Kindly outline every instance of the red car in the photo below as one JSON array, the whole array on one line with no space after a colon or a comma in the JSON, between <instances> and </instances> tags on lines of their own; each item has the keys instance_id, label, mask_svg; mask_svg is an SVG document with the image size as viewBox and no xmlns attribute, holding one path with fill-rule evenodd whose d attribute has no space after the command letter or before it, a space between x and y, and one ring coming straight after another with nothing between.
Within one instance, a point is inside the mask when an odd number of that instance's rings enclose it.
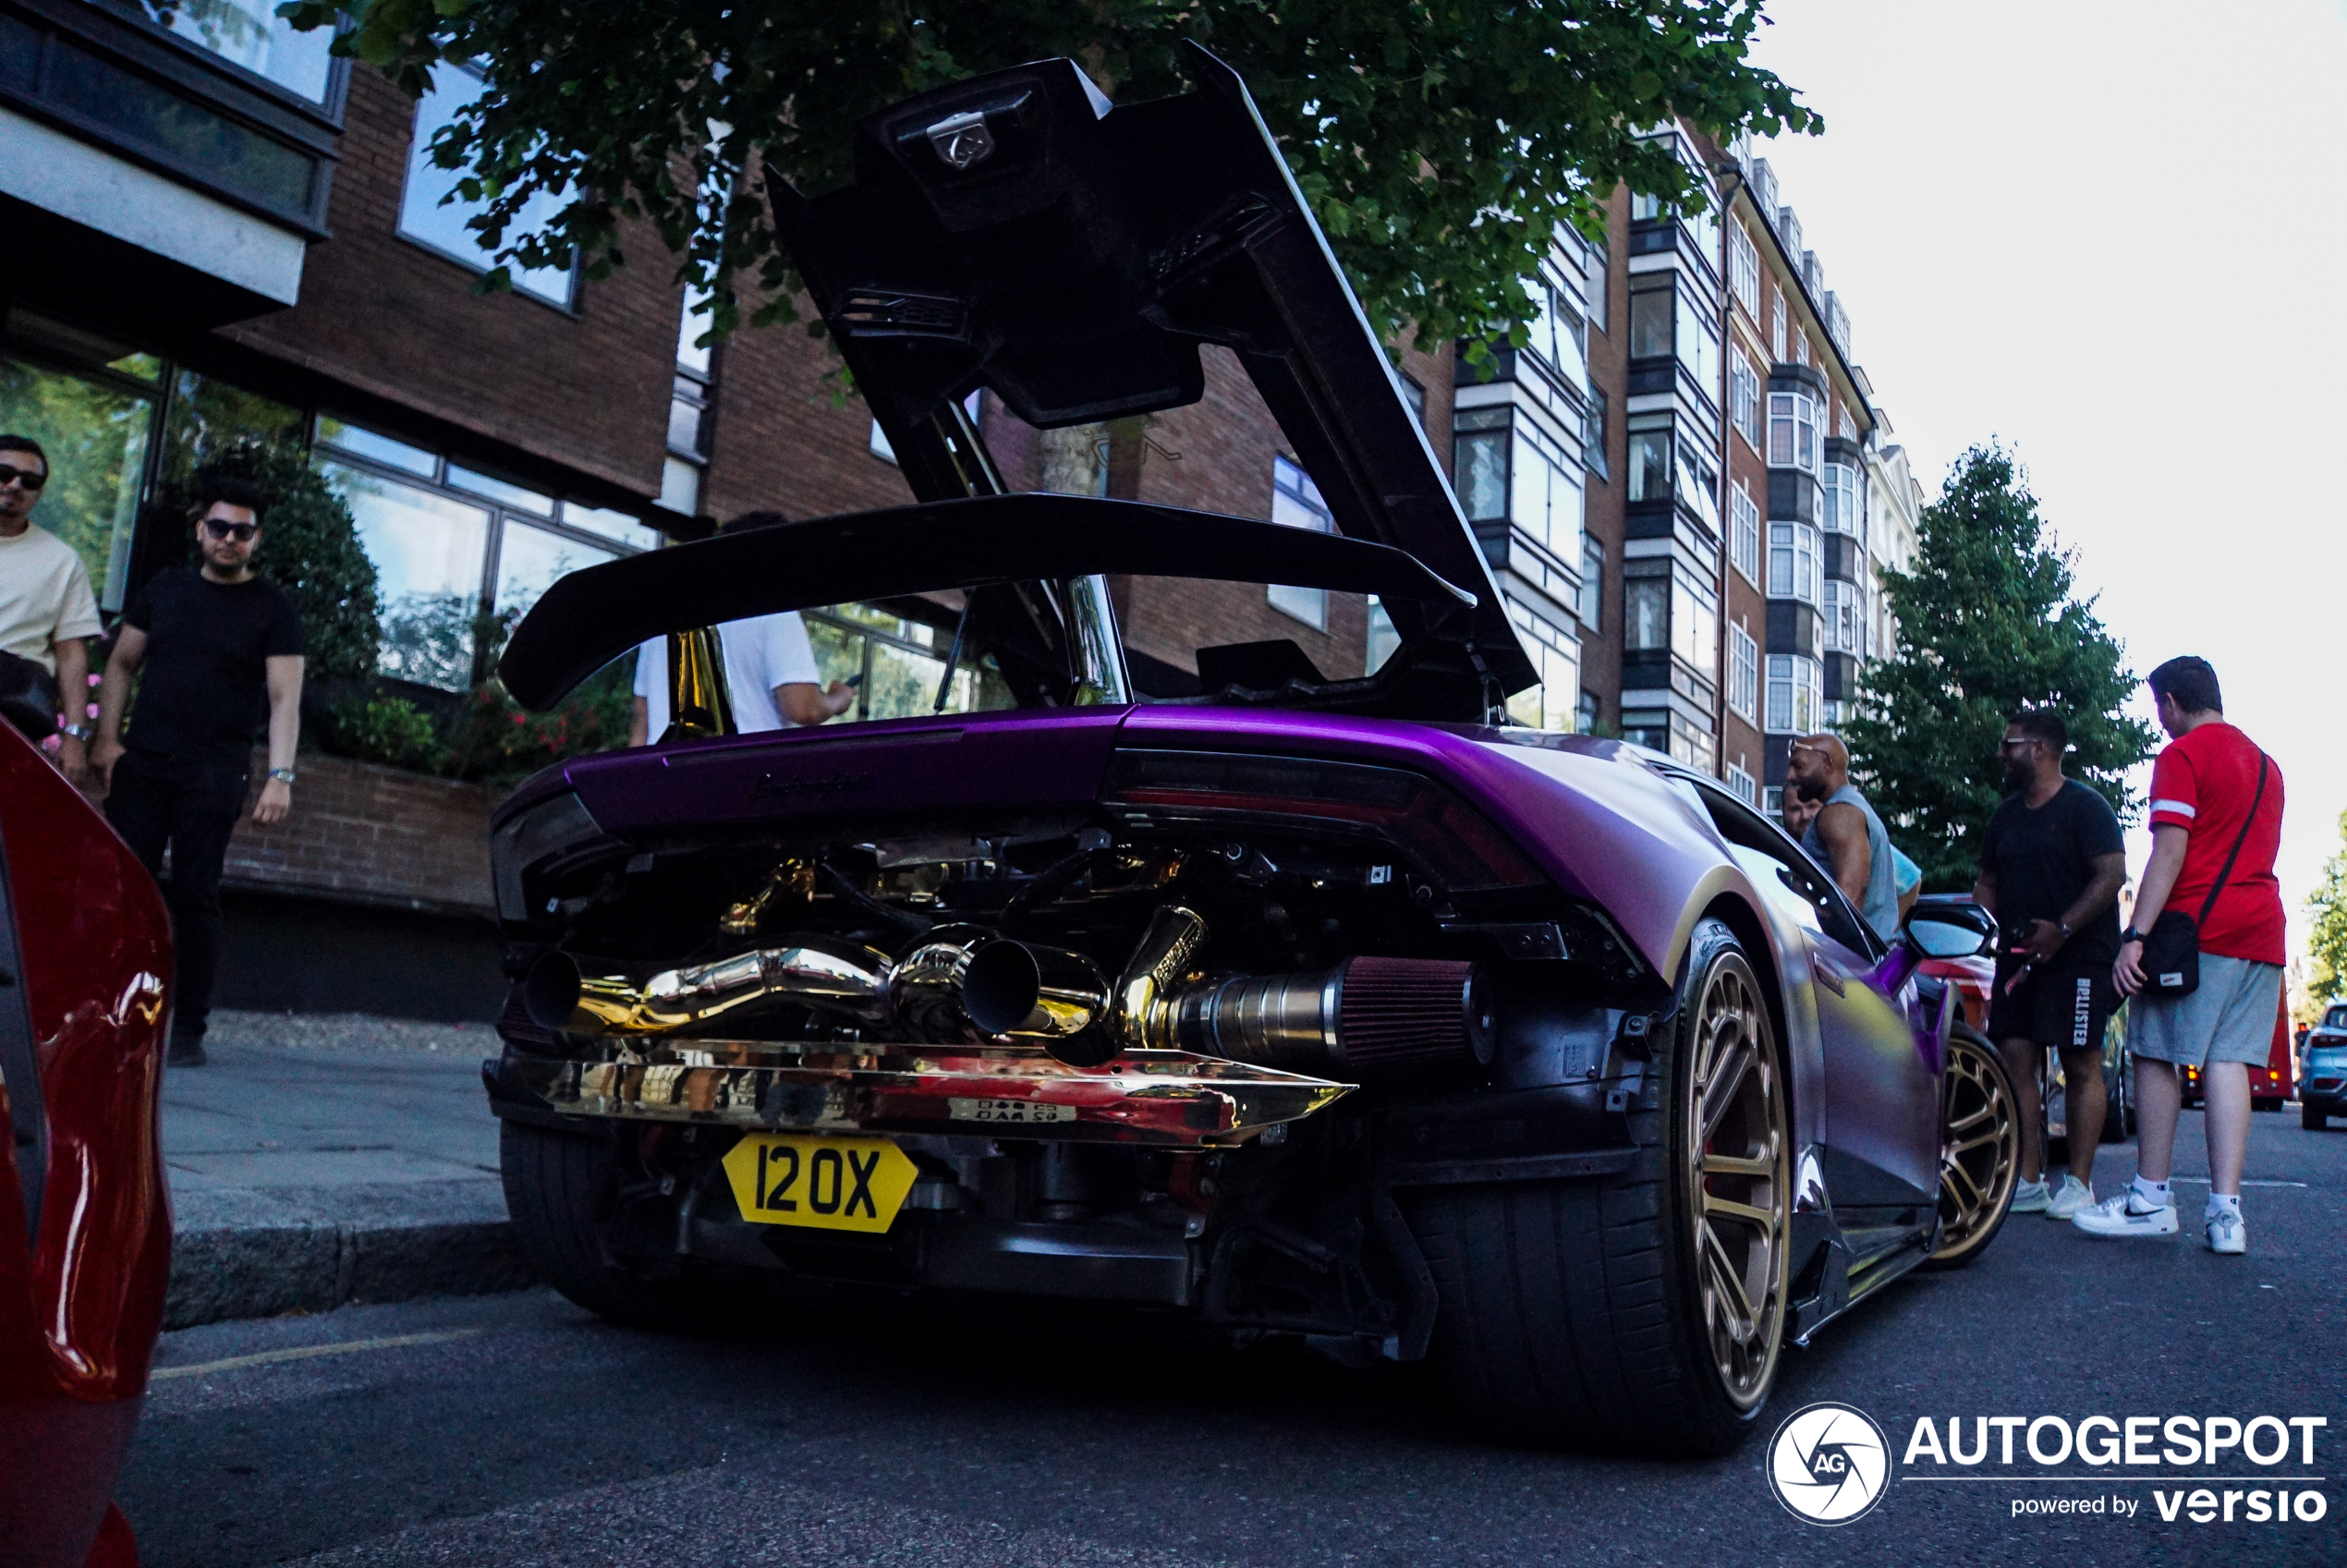
<instances>
[{"instance_id":1,"label":"red car","mask_svg":"<svg viewBox=\"0 0 2347 1568\"><path fill-rule=\"evenodd\" d=\"M101 817L16 730L0 723L0 1096L12 1134L11 1159L0 1161L0 1558L36 1568L136 1564L131 1530L110 1497L135 1428L163 1311L172 1230L159 1139L159 1090L172 959L167 917L157 886Z\"/></svg>"}]
</instances>

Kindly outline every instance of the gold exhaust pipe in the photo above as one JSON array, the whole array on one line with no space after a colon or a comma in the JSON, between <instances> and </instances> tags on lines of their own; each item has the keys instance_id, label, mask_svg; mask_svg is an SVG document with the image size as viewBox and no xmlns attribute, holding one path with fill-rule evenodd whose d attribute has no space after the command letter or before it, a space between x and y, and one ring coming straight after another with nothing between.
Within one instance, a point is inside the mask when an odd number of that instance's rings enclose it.
<instances>
[{"instance_id":1,"label":"gold exhaust pipe","mask_svg":"<svg viewBox=\"0 0 2347 1568\"><path fill-rule=\"evenodd\" d=\"M876 1022L885 1015L886 956L867 948L857 957L803 945L752 951L711 963L665 970L640 983L621 976L585 976L568 954L550 951L534 963L526 979L524 1000L529 1017L542 1027L607 1035L658 1035L702 1024L757 1002L779 998Z\"/></svg>"}]
</instances>

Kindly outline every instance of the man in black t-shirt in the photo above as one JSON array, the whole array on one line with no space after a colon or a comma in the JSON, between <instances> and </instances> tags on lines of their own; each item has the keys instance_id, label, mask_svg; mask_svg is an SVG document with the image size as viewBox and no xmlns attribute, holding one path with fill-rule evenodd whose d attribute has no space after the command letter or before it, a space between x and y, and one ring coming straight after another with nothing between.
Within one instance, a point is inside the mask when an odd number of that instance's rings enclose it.
<instances>
[{"instance_id":1,"label":"man in black t-shirt","mask_svg":"<svg viewBox=\"0 0 2347 1568\"><path fill-rule=\"evenodd\" d=\"M2001 746L2009 794L1992 815L1984 833L1975 898L1999 918L2001 935L1988 1023L2013 1081L2022 1124L2021 1178L2012 1209L2067 1219L2094 1201L2090 1177L2106 1111L2102 1075L2102 1039L2117 998L2110 973L2120 936L2115 901L2125 877L2124 840L2113 810L2098 793L2061 773L2069 736L2061 717L2040 710L2015 716ZM2043 1113L2037 1078L2049 1047L2061 1052L2070 1172L2057 1193L2043 1180Z\"/></svg>"},{"instance_id":2,"label":"man in black t-shirt","mask_svg":"<svg viewBox=\"0 0 2347 1568\"><path fill-rule=\"evenodd\" d=\"M91 763L103 784L107 817L132 850L159 876L166 845L170 849L176 979L168 1061L175 1065L201 1065L219 946L219 887L225 850L249 787L252 748L266 709L269 775L253 811L256 822L279 821L288 813L298 734L304 639L298 612L285 593L250 571L265 504L257 489L225 477L202 484L193 516L201 570L165 570L141 589L127 608L101 684L99 723ZM144 668L144 676L127 737L120 731L132 680Z\"/></svg>"}]
</instances>

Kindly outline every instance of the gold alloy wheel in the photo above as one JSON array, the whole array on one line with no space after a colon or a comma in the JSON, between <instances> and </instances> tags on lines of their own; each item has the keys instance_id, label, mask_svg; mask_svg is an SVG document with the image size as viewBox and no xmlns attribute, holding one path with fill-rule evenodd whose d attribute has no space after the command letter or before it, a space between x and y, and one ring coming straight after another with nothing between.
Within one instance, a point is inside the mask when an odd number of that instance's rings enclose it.
<instances>
[{"instance_id":1,"label":"gold alloy wheel","mask_svg":"<svg viewBox=\"0 0 2347 1568\"><path fill-rule=\"evenodd\" d=\"M1791 1196L1789 1145L1783 1085L1758 984L1742 955L1731 953L1712 966L1696 1011L1685 1121L1695 1273L1705 1336L1726 1394L1740 1411L1756 1407L1769 1392L1782 1342L1787 1285Z\"/></svg>"},{"instance_id":2,"label":"gold alloy wheel","mask_svg":"<svg viewBox=\"0 0 2347 1568\"><path fill-rule=\"evenodd\" d=\"M2000 1063L1975 1039L1957 1033L1950 1038L1946 1073L1946 1118L1940 1182L1940 1238L1932 1256L1937 1263L1953 1263L1988 1241L2004 1213L2017 1178L2021 1130L2010 1085Z\"/></svg>"}]
</instances>

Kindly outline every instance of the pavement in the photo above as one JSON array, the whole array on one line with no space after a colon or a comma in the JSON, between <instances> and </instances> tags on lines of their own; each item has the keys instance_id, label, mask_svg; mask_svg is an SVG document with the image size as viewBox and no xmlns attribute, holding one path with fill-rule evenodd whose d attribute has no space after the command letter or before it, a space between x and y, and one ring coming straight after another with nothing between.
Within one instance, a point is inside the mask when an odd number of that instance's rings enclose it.
<instances>
[{"instance_id":1,"label":"pavement","mask_svg":"<svg viewBox=\"0 0 2347 1568\"><path fill-rule=\"evenodd\" d=\"M2347 1512L2347 1364L2334 1354L2347 1282L2347 1128L2303 1132L2293 1113L2253 1120L2246 1257L2213 1257L2197 1235L2206 1173L2200 1114L2187 1112L2178 1149L2186 1234L2159 1240L2096 1241L2066 1224L2016 1215L1968 1269L1900 1280L1787 1357L1765 1428L1818 1401L1848 1402L1882 1426L1895 1469L1874 1511L1835 1529L1804 1524L1771 1495L1765 1436L1723 1460L1668 1464L1588 1452L1545 1452L1506 1444L1453 1414L1437 1365L1345 1370L1274 1342L1239 1352L1203 1345L1167 1320L1075 1304L939 1302L884 1311L816 1304L761 1312L733 1338L675 1337L603 1323L544 1289L210 1325L167 1334L118 1495L149 1568L592 1564L602 1568L833 1568L884 1563L910 1568L1476 1568L1906 1564L2337 1566ZM2306 1465L2269 1465L2234 1451L2212 1465L2037 1463L2025 1453L1969 1465L1905 1458L1919 1419L2031 1417L2187 1416L2326 1417ZM2323 1499L2322 1518L2256 1522L2244 1505L2160 1514L2191 1487L2245 1492L2285 1478ZM2133 1149L2107 1147L2096 1173L2107 1191L2132 1173Z\"/></svg>"},{"instance_id":2,"label":"pavement","mask_svg":"<svg viewBox=\"0 0 2347 1568\"><path fill-rule=\"evenodd\" d=\"M509 1226L498 1170L498 1131L480 1088L480 1063L498 1049L488 1026L420 1024L348 1015L323 1018L225 1013L214 1017L205 1066L166 1069L162 1129L176 1233L165 1328L329 1309L348 1304L515 1289L531 1282Z\"/></svg>"}]
</instances>

